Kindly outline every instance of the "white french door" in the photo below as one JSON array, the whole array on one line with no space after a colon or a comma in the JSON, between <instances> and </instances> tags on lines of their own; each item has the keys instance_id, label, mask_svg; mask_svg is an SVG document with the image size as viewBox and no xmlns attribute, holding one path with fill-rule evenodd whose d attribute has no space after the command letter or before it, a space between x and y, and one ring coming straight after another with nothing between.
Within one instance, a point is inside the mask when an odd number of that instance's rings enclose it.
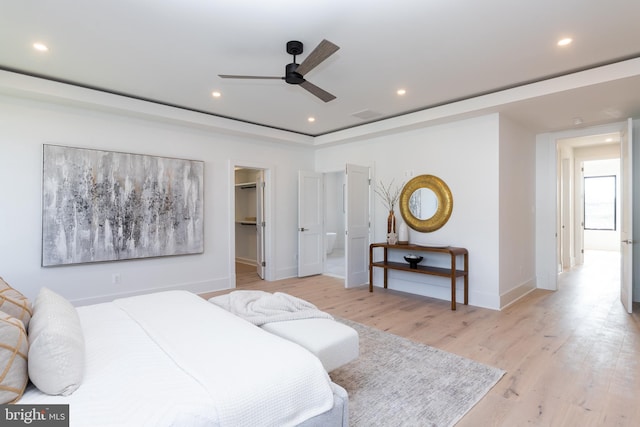
<instances>
[{"instance_id":1,"label":"white french door","mask_svg":"<svg viewBox=\"0 0 640 427\"><path fill-rule=\"evenodd\" d=\"M346 200L345 260L346 271L345 280L345 287L353 287L366 284L368 280L368 258L369 236L369 198L370 190L369 167L346 164L345 195Z\"/></svg>"},{"instance_id":2,"label":"white french door","mask_svg":"<svg viewBox=\"0 0 640 427\"><path fill-rule=\"evenodd\" d=\"M305 171L299 171L298 176L298 278L322 273L324 261L324 240L323 217L323 174Z\"/></svg>"}]
</instances>

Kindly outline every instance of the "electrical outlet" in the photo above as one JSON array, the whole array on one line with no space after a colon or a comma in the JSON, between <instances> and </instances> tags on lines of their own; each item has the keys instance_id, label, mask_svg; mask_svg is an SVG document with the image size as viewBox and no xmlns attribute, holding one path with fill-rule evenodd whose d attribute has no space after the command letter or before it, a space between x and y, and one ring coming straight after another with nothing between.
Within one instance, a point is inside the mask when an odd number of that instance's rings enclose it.
<instances>
[{"instance_id":1,"label":"electrical outlet","mask_svg":"<svg viewBox=\"0 0 640 427\"><path fill-rule=\"evenodd\" d=\"M121 282L121 277L120 273L114 273L112 276L112 284L120 284Z\"/></svg>"}]
</instances>

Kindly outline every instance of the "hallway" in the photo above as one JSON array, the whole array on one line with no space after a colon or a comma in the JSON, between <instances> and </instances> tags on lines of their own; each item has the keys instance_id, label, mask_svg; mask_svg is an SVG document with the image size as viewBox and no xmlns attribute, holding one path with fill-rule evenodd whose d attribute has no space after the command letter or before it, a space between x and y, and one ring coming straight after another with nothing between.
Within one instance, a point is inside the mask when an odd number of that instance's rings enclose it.
<instances>
[{"instance_id":1,"label":"hallway","mask_svg":"<svg viewBox=\"0 0 640 427\"><path fill-rule=\"evenodd\" d=\"M565 297L574 299L575 303L582 305L590 305L603 307L620 300L620 252L614 251L586 250L584 256L584 265L574 267L558 275L558 290L562 290Z\"/></svg>"}]
</instances>

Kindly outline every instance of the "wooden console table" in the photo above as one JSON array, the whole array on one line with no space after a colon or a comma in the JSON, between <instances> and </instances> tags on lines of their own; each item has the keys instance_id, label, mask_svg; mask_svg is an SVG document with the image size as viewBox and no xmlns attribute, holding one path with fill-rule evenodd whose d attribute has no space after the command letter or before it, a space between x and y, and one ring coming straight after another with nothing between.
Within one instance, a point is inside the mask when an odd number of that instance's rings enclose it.
<instances>
[{"instance_id":1,"label":"wooden console table","mask_svg":"<svg viewBox=\"0 0 640 427\"><path fill-rule=\"evenodd\" d=\"M387 288L388 274L388 270L398 270L410 272L451 278L451 310L456 310L456 282L458 277L464 277L464 304L468 306L468 252L466 248L450 247L432 247L408 244L409 245L393 245L385 243L374 243L370 245L369 256L369 291L373 293L373 267L384 268L384 288ZM423 265L418 265L416 269L411 269L408 263L394 262L388 261L388 249L402 251L407 254L413 252L449 253L451 257L451 263L450 268L446 268ZM375 248L382 248L384 253L384 260L374 262L373 257ZM463 270L456 270L456 256L464 256L464 266Z\"/></svg>"}]
</instances>

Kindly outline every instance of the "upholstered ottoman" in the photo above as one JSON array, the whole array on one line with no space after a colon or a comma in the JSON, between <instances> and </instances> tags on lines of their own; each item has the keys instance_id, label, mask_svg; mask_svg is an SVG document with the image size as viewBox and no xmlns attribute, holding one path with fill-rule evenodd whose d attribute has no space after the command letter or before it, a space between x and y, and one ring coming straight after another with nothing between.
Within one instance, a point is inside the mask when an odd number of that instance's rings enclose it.
<instances>
[{"instance_id":1,"label":"upholstered ottoman","mask_svg":"<svg viewBox=\"0 0 640 427\"><path fill-rule=\"evenodd\" d=\"M300 345L318 357L327 372L331 371L359 357L359 338L357 332L351 327L330 319L311 318L305 319L273 322L264 324L260 327L269 332Z\"/></svg>"},{"instance_id":2,"label":"upholstered ottoman","mask_svg":"<svg viewBox=\"0 0 640 427\"><path fill-rule=\"evenodd\" d=\"M299 298L280 292L272 293L255 290L239 290L223 295L210 298L208 301L219 306L265 330L284 339L297 343L315 355L322 363L327 373L357 358L359 354L359 338L357 332L352 328L336 321L327 313L319 310L313 304Z\"/></svg>"}]
</instances>

